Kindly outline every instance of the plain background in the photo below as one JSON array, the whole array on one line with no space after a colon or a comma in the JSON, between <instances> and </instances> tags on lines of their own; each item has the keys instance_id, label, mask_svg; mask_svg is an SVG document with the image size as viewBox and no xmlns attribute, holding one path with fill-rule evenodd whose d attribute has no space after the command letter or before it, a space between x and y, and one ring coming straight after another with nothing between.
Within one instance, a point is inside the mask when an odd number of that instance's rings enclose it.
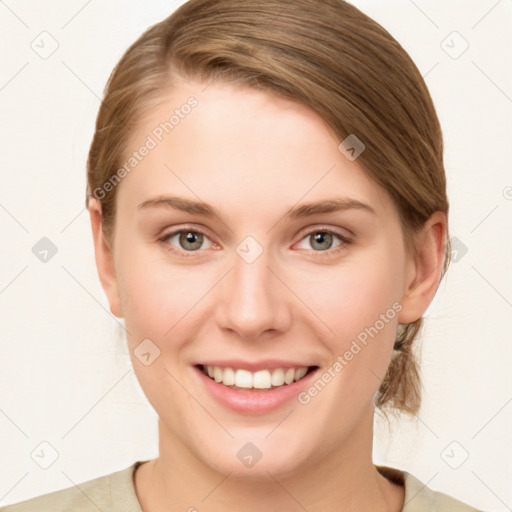
<instances>
[{"instance_id":1,"label":"plain background","mask_svg":"<svg viewBox=\"0 0 512 512\"><path fill-rule=\"evenodd\" d=\"M0 221L2 233L0 288L1 326L0 379L0 429L1 449L0 504L5 505L95 478L157 455L157 419L135 379L118 320L111 315L96 272L89 218L85 206L85 163L99 102L107 77L126 48L149 26L170 14L182 1L151 1L76 0L39 2L0 0L1 63L0 67L1 151ZM486 510L503 511L512 509L512 392L511 363L512 271L510 266L512 242L512 65L512 2L508 0L455 1L359 0L353 3L388 29L413 58L426 81L436 106L445 137L445 160L451 206L450 219L456 257L432 305L421 340L423 405L416 419L403 418L389 430L384 422L377 420L374 460L409 471L429 486ZM32 249L44 237L50 238L58 252L46 262L39 261ZM53 453L58 459L46 469L39 467L50 462Z\"/></svg>"}]
</instances>

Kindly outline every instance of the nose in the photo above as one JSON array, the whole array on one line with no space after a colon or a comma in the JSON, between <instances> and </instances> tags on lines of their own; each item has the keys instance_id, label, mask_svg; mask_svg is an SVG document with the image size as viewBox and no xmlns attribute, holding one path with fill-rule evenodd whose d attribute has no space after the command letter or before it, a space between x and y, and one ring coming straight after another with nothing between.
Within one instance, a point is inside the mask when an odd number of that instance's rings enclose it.
<instances>
[{"instance_id":1,"label":"nose","mask_svg":"<svg viewBox=\"0 0 512 512\"><path fill-rule=\"evenodd\" d=\"M276 275L275 265L271 265L264 251L256 260L250 263L235 254L234 261L234 267L224 280L220 303L217 308L217 322L222 329L234 332L238 337L249 340L256 340L270 336L276 336L288 330L291 323L291 311L290 294L286 287Z\"/></svg>"}]
</instances>

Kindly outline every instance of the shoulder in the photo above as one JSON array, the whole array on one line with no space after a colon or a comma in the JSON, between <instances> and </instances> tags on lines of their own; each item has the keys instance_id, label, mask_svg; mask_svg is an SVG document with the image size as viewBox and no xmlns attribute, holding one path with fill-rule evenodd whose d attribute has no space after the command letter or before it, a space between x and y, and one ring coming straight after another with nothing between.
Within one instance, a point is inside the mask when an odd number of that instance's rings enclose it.
<instances>
[{"instance_id":1,"label":"shoulder","mask_svg":"<svg viewBox=\"0 0 512 512\"><path fill-rule=\"evenodd\" d=\"M394 483L404 486L405 490L404 504L401 512L484 512L475 508L444 493L433 490L413 475L408 472L385 466L377 466L378 471Z\"/></svg>"},{"instance_id":2,"label":"shoulder","mask_svg":"<svg viewBox=\"0 0 512 512\"><path fill-rule=\"evenodd\" d=\"M81 483L75 486L56 491L0 508L0 512L96 512L100 510L104 512L143 512L136 496L133 480L133 471L140 462L138 461L125 469Z\"/></svg>"},{"instance_id":3,"label":"shoulder","mask_svg":"<svg viewBox=\"0 0 512 512\"><path fill-rule=\"evenodd\" d=\"M484 512L475 508L464 502L458 500L444 493L432 490L412 474L405 472L404 475L406 490L403 512L435 511L440 512Z\"/></svg>"},{"instance_id":4,"label":"shoulder","mask_svg":"<svg viewBox=\"0 0 512 512\"><path fill-rule=\"evenodd\" d=\"M376 465L377 470L390 481L405 488L404 505L401 512L485 512L445 494L431 489L420 480L409 472L387 466Z\"/></svg>"}]
</instances>

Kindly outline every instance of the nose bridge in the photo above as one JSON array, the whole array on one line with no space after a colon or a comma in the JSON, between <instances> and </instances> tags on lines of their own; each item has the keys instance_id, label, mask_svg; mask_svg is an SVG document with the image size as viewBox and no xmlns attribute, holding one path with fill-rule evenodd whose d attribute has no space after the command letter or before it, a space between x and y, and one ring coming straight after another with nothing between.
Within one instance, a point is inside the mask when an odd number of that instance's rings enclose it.
<instances>
[{"instance_id":1,"label":"nose bridge","mask_svg":"<svg viewBox=\"0 0 512 512\"><path fill-rule=\"evenodd\" d=\"M253 241L247 239L237 247L233 260L233 269L225 283L220 309L221 313L220 322L222 327L235 331L242 338L256 339L266 331L276 331L285 329L289 316L285 294L284 290L269 268L272 264L269 251L255 245Z\"/></svg>"}]
</instances>

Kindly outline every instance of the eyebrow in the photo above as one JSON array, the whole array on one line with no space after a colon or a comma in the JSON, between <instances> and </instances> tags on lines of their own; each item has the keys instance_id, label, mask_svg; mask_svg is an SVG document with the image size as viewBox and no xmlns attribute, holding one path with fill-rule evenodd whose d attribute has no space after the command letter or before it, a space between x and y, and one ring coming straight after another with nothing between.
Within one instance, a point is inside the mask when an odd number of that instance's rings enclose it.
<instances>
[{"instance_id":1,"label":"eyebrow","mask_svg":"<svg viewBox=\"0 0 512 512\"><path fill-rule=\"evenodd\" d=\"M369 205L355 199L347 197L335 197L316 202L304 203L298 206L294 206L287 210L282 218L298 219L320 214L332 213L352 209L356 209L366 211L375 215L375 210ZM212 206L200 201L196 201L181 197L173 196L162 196L146 200L138 205L138 209L154 208L161 207L176 209L187 213L211 217L221 218L220 214Z\"/></svg>"}]
</instances>

